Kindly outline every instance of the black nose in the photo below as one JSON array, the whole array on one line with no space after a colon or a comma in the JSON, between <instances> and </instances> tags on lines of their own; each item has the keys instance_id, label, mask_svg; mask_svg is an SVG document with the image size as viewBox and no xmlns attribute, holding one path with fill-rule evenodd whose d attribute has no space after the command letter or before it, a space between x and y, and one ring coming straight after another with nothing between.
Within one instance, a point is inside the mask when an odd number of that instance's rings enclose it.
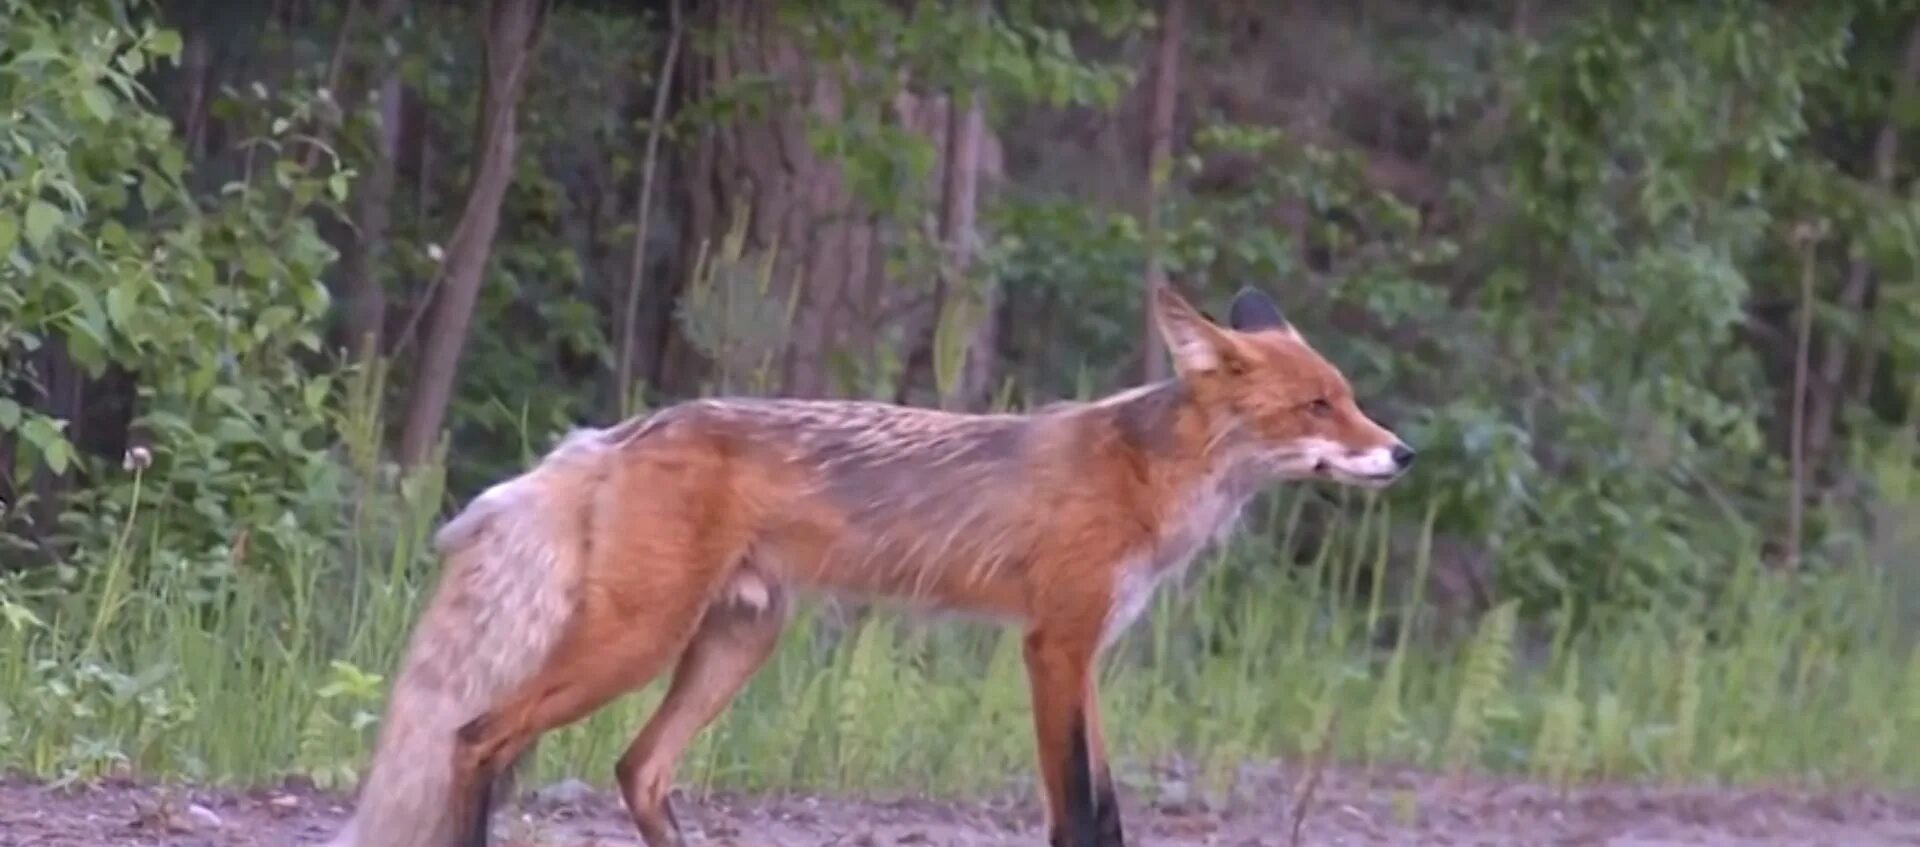
<instances>
[{"instance_id":1,"label":"black nose","mask_svg":"<svg viewBox=\"0 0 1920 847\"><path fill-rule=\"evenodd\" d=\"M1391 449L1391 456L1397 467L1404 469L1412 463L1416 455L1415 451L1402 442Z\"/></svg>"}]
</instances>

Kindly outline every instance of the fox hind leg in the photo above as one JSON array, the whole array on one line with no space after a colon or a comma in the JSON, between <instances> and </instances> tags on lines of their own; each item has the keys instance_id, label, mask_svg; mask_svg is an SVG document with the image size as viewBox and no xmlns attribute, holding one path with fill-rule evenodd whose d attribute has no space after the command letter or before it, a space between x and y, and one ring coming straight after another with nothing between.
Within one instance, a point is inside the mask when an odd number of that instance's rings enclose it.
<instances>
[{"instance_id":1,"label":"fox hind leg","mask_svg":"<svg viewBox=\"0 0 1920 847\"><path fill-rule=\"evenodd\" d=\"M675 765L694 737L717 717L773 652L788 617L790 605L786 589L749 568L736 575L704 616L700 627L684 650L664 699L616 765L616 776L631 817L648 847L681 847L684 842L669 799Z\"/></svg>"},{"instance_id":2,"label":"fox hind leg","mask_svg":"<svg viewBox=\"0 0 1920 847\"><path fill-rule=\"evenodd\" d=\"M577 721L622 694L645 685L678 655L699 622L715 573L692 567L650 568L649 586L622 594L648 598L645 610L626 610L604 599L615 592L587 592L566 636L542 668L488 711L459 729L455 763L455 795L464 805L465 830L453 842L461 847L485 847L494 783L505 766L521 756L542 733Z\"/></svg>"}]
</instances>

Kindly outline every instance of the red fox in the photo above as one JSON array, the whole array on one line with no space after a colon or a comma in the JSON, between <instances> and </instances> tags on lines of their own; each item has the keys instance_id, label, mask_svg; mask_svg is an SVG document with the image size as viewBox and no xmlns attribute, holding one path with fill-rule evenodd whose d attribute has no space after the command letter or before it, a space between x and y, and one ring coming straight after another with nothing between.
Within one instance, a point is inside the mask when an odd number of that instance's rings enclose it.
<instances>
[{"instance_id":1,"label":"red fox","mask_svg":"<svg viewBox=\"0 0 1920 847\"><path fill-rule=\"evenodd\" d=\"M1404 474L1415 451L1360 410L1344 376L1311 348L1268 297L1249 287L1235 297L1222 327L1164 286L1152 297L1157 327L1174 364L1174 377L1090 402L1063 403L1024 414L961 414L868 402L785 399L709 399L686 402L606 429L573 431L532 469L483 492L434 536L444 564L439 584L410 638L353 818L331 843L336 847L485 847L496 784L542 733L578 720L675 665L665 698L616 763L617 783L634 824L649 847L684 843L668 799L677 759L771 655L797 591L847 592L996 618L1022 627L1050 846L1119 847L1125 842L1103 744L1094 673L1096 658L1143 611L1156 587L1230 529L1246 500L1270 482L1317 479L1380 488Z\"/></svg>"}]
</instances>

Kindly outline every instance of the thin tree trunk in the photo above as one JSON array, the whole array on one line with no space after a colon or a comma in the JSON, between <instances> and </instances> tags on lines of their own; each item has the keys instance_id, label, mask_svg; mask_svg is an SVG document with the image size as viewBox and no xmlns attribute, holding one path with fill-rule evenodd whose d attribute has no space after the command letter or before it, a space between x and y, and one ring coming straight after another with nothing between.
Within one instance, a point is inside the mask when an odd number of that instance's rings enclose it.
<instances>
[{"instance_id":1,"label":"thin tree trunk","mask_svg":"<svg viewBox=\"0 0 1920 847\"><path fill-rule=\"evenodd\" d=\"M1803 538L1803 529L1807 482L1806 442L1804 436L1807 415L1809 354L1814 303L1814 286L1818 249L1818 237L1811 227L1801 227L1794 235L1802 255L1800 288L1801 298L1796 344L1790 451L1791 486L1786 531L1780 562L1788 571L1798 567Z\"/></svg>"},{"instance_id":2,"label":"thin tree trunk","mask_svg":"<svg viewBox=\"0 0 1920 847\"><path fill-rule=\"evenodd\" d=\"M379 278L379 259L385 247L401 141L401 82L395 66L386 61L377 87L380 128L372 162L365 178L357 186L356 199L358 226L352 246L342 261L346 284L348 347L371 357L382 352L387 297ZM406 0L382 0L376 11L377 29L384 32L391 28L402 12Z\"/></svg>"},{"instance_id":3,"label":"thin tree trunk","mask_svg":"<svg viewBox=\"0 0 1920 847\"><path fill-rule=\"evenodd\" d=\"M187 96L184 108L183 137L188 159L197 162L202 158L207 124L209 100L207 93L211 84L211 64L210 25L203 16L195 16L194 22L187 27L183 47L182 66L187 86Z\"/></svg>"},{"instance_id":4,"label":"thin tree trunk","mask_svg":"<svg viewBox=\"0 0 1920 847\"><path fill-rule=\"evenodd\" d=\"M41 391L37 409L46 416L67 423L61 435L67 441L76 457L83 451L90 421L86 413L89 399L88 379L84 370L75 363L63 338L55 337L30 356L36 359ZM28 536L37 544L41 563L63 559L64 552L56 547L59 541L60 516L65 512L69 495L75 490L78 471L71 459L67 466L58 470L43 462L32 470L29 487L33 500L27 513L32 522Z\"/></svg>"},{"instance_id":5,"label":"thin tree trunk","mask_svg":"<svg viewBox=\"0 0 1920 847\"><path fill-rule=\"evenodd\" d=\"M1824 463L1829 456L1836 426L1837 409L1844 391L1843 379L1850 350L1848 339L1840 333L1828 333L1823 341L1808 413L1805 450L1814 464ZM1889 114L1878 133L1873 150L1874 168L1872 178L1875 188L1884 191L1891 190L1899 155L1900 125L1893 112L1915 96L1916 82L1920 82L1920 22L1911 27L1889 106ZM1864 253L1856 253L1850 261L1848 275L1837 299L1837 304L1844 312L1862 314L1872 280L1872 266ZM1872 356L1871 346L1864 343L1860 355L1865 362Z\"/></svg>"},{"instance_id":6,"label":"thin tree trunk","mask_svg":"<svg viewBox=\"0 0 1920 847\"><path fill-rule=\"evenodd\" d=\"M670 0L669 33L666 51L657 83L637 200L637 218L632 247L632 255L621 318L616 366L616 394L621 415L631 414L636 325L640 297L643 287L647 255L646 242L649 231L655 171L673 79L677 69L682 30L680 0Z\"/></svg>"},{"instance_id":7,"label":"thin tree trunk","mask_svg":"<svg viewBox=\"0 0 1920 847\"><path fill-rule=\"evenodd\" d=\"M547 0L493 0L489 9L484 46L485 73L476 148L476 164L466 204L447 247L435 317L428 328L408 406L400 453L401 463L412 468L430 458L440 434L457 375L459 361L498 225L504 196L511 181L517 143L516 108L548 8Z\"/></svg>"},{"instance_id":8,"label":"thin tree trunk","mask_svg":"<svg viewBox=\"0 0 1920 847\"><path fill-rule=\"evenodd\" d=\"M952 385L944 387L942 402L949 407L963 407L974 402L982 380L982 359L991 362L993 349L979 350L980 342L992 343L993 301L992 291L972 291L966 276L971 269L976 239L975 229L983 115L981 91L976 87L970 90L950 92L947 107L946 158L943 176L940 235L946 254L936 298L935 313L937 322L943 322L954 298L964 298L963 310L977 321L968 332L968 346ZM989 9L985 2L975 4L982 15Z\"/></svg>"},{"instance_id":9,"label":"thin tree trunk","mask_svg":"<svg viewBox=\"0 0 1920 847\"><path fill-rule=\"evenodd\" d=\"M1148 382L1166 378L1166 366L1149 305L1155 290L1166 284L1160 240L1161 230L1158 209L1171 164L1174 116L1177 101L1180 46L1185 27L1186 0L1165 0L1162 12L1152 85L1152 98L1148 129L1148 181L1144 213L1147 262L1143 279L1141 352L1143 357L1142 376Z\"/></svg>"}]
</instances>

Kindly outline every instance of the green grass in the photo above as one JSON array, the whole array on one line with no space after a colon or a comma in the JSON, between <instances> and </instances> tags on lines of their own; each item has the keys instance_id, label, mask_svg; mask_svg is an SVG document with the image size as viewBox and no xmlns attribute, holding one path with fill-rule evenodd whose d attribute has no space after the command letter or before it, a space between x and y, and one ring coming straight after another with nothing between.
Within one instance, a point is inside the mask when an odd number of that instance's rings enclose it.
<instances>
[{"instance_id":1,"label":"green grass","mask_svg":"<svg viewBox=\"0 0 1920 847\"><path fill-rule=\"evenodd\" d=\"M1226 791L1243 760L1303 756L1330 742L1334 760L1518 773L1561 782L1626 779L1914 786L1920 780L1920 656L1902 629L1901 571L1854 566L1830 575L1786 578L1748 562L1729 563L1730 585L1713 606L1614 616L1577 634L1525 624L1504 604L1481 618L1466 639L1440 638L1418 591L1400 597L1382 586L1423 584L1427 544L1394 554L1385 540L1390 511L1409 507L1383 498L1335 511L1300 489L1272 498L1249 523L1258 527L1163 595L1103 664L1102 699L1121 777L1142 784L1149 767L1177 758L1199 769L1202 789ZM169 507L148 502L122 522L121 545L83 584L60 597L0 600L0 767L55 778L83 778L113 769L216 782L273 779L293 771L344 788L364 764L384 689L432 571L423 549L443 503L437 474L398 484L369 482L306 520L338 522L340 543L218 569L172 561L142 546ZM808 603L775 656L683 761L681 781L690 787L989 791L1029 778L1032 745L1017 631L958 620L915 621L883 607L859 616ZM658 683L541 742L532 780L579 776L600 784L661 691ZM1308 508L1339 515L1297 568L1281 567ZM381 479L366 448L345 451L363 480ZM378 429L362 416L344 426L349 445Z\"/></svg>"}]
</instances>

